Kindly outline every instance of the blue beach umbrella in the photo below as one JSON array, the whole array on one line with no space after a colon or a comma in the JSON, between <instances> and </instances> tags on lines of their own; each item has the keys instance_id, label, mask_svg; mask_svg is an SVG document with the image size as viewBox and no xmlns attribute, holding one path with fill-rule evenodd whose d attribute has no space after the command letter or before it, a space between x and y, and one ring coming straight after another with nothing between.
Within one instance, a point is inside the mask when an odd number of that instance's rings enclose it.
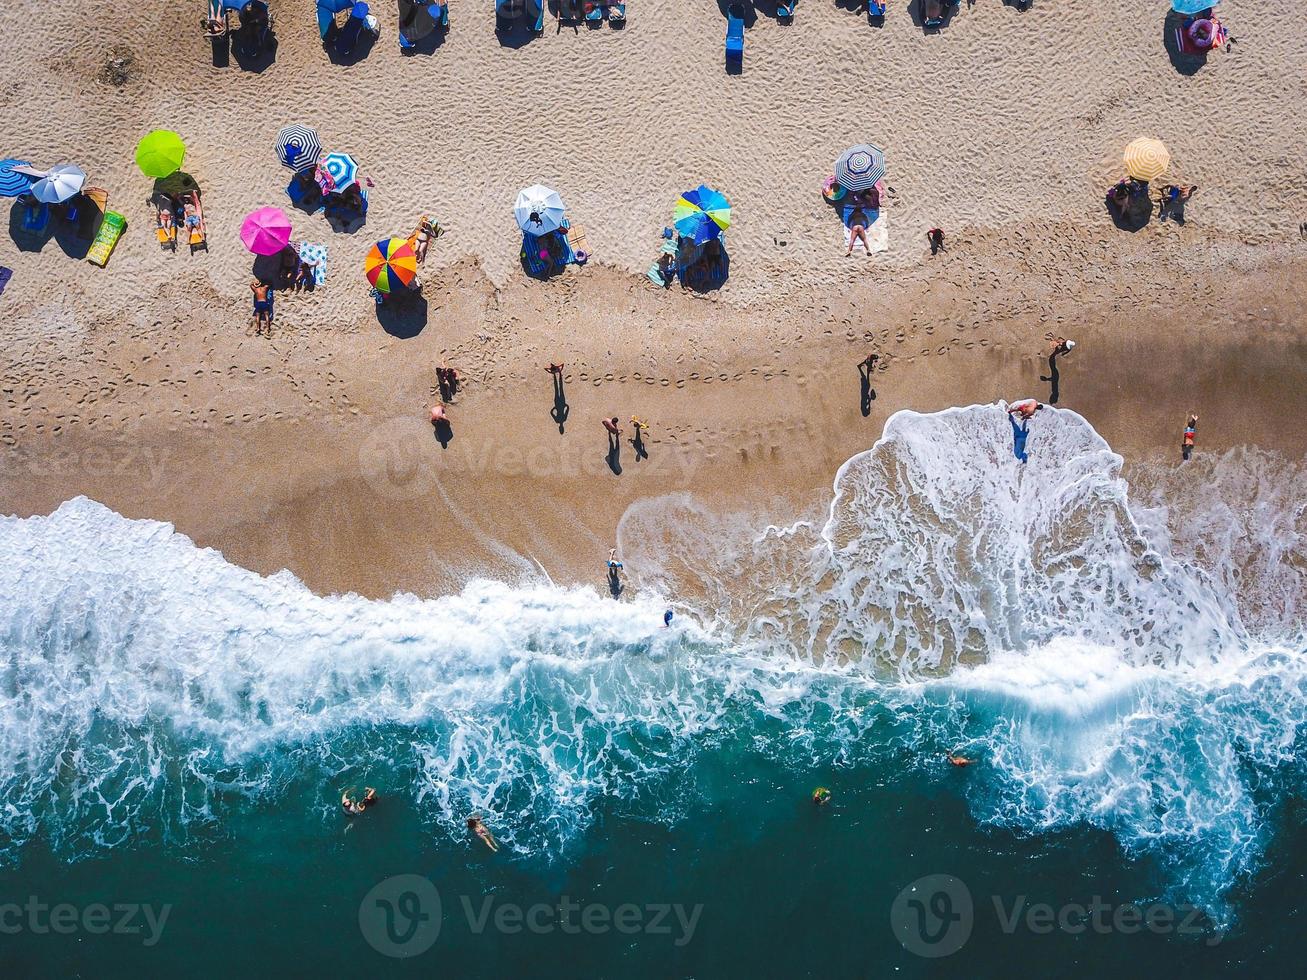
<instances>
[{"instance_id":1,"label":"blue beach umbrella","mask_svg":"<svg viewBox=\"0 0 1307 980\"><path fill-rule=\"evenodd\" d=\"M838 158L835 167L835 176L838 183L844 189L857 192L870 189L885 176L886 168L884 152L878 147L868 144L860 144L849 148Z\"/></svg>"},{"instance_id":2,"label":"blue beach umbrella","mask_svg":"<svg viewBox=\"0 0 1307 980\"><path fill-rule=\"evenodd\" d=\"M318 165L318 181L325 193L341 193L357 181L358 164L351 155L337 152L328 154L321 159Z\"/></svg>"},{"instance_id":3,"label":"blue beach umbrella","mask_svg":"<svg viewBox=\"0 0 1307 980\"><path fill-rule=\"evenodd\" d=\"M52 204L66 202L81 191L86 179L86 173L73 164L60 164L50 169L44 177L32 184L30 193L40 201Z\"/></svg>"},{"instance_id":4,"label":"blue beach umbrella","mask_svg":"<svg viewBox=\"0 0 1307 980\"><path fill-rule=\"evenodd\" d=\"M1176 12L1181 14L1190 15L1199 13L1217 5L1220 0L1172 0L1172 9Z\"/></svg>"},{"instance_id":5,"label":"blue beach umbrella","mask_svg":"<svg viewBox=\"0 0 1307 980\"><path fill-rule=\"evenodd\" d=\"M277 134L276 151L282 164L297 171L301 171L313 168L318 162L322 150L318 135L312 128L299 124L292 124L281 129Z\"/></svg>"},{"instance_id":6,"label":"blue beach umbrella","mask_svg":"<svg viewBox=\"0 0 1307 980\"><path fill-rule=\"evenodd\" d=\"M15 172L13 167L31 167L30 163L12 158L0 161L0 196L9 197L16 197L28 192L34 180L32 176Z\"/></svg>"},{"instance_id":7,"label":"blue beach umbrella","mask_svg":"<svg viewBox=\"0 0 1307 980\"><path fill-rule=\"evenodd\" d=\"M721 232L730 225L730 207L727 198L718 191L701 184L697 189L685 192L677 201L674 207L674 225L678 233L698 244L720 237Z\"/></svg>"},{"instance_id":8,"label":"blue beach umbrella","mask_svg":"<svg viewBox=\"0 0 1307 980\"><path fill-rule=\"evenodd\" d=\"M337 14L342 11L350 9L354 6L354 0L317 0L317 16L321 37L325 40Z\"/></svg>"}]
</instances>

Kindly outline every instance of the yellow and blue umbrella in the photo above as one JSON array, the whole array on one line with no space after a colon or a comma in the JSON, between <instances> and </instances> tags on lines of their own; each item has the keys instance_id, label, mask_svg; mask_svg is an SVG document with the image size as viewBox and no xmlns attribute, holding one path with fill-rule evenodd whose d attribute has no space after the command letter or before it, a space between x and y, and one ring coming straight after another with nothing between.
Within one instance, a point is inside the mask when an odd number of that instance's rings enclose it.
<instances>
[{"instance_id":1,"label":"yellow and blue umbrella","mask_svg":"<svg viewBox=\"0 0 1307 980\"><path fill-rule=\"evenodd\" d=\"M368 252L364 264L366 278L380 293L388 294L397 289L408 288L417 276L417 260L415 252L407 239L393 237L377 242Z\"/></svg>"},{"instance_id":2,"label":"yellow and blue umbrella","mask_svg":"<svg viewBox=\"0 0 1307 980\"><path fill-rule=\"evenodd\" d=\"M726 197L719 192L702 184L696 189L685 193L677 201L674 207L674 225L680 235L698 244L717 238L730 224L730 206Z\"/></svg>"}]
</instances>

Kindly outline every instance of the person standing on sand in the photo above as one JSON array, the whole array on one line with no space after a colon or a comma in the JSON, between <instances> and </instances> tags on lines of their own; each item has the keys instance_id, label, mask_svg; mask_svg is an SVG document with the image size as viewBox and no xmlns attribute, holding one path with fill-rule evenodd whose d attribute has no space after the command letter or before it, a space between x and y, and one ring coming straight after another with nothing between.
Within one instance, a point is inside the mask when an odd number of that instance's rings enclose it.
<instances>
[{"instance_id":1,"label":"person standing on sand","mask_svg":"<svg viewBox=\"0 0 1307 980\"><path fill-rule=\"evenodd\" d=\"M868 375L874 370L876 362L879 360L880 355L877 353L872 353L857 364L858 369L861 374Z\"/></svg>"},{"instance_id":2,"label":"person standing on sand","mask_svg":"<svg viewBox=\"0 0 1307 980\"><path fill-rule=\"evenodd\" d=\"M444 403L438 403L430 409L430 417L432 425L438 425L449 421Z\"/></svg>"},{"instance_id":3,"label":"person standing on sand","mask_svg":"<svg viewBox=\"0 0 1307 980\"><path fill-rule=\"evenodd\" d=\"M927 236L931 251L932 256L945 249L944 240L944 232L939 228L928 229Z\"/></svg>"},{"instance_id":4,"label":"person standing on sand","mask_svg":"<svg viewBox=\"0 0 1307 980\"><path fill-rule=\"evenodd\" d=\"M1188 461L1191 457L1192 452L1195 444L1196 432L1196 426L1198 422L1198 415L1191 412L1188 419L1184 430L1182 442L1182 461Z\"/></svg>"},{"instance_id":5,"label":"person standing on sand","mask_svg":"<svg viewBox=\"0 0 1307 980\"><path fill-rule=\"evenodd\" d=\"M271 336L271 318L272 304L270 298L271 288L257 279L253 279L250 285L253 294L255 321L255 335L259 336L266 330L269 337Z\"/></svg>"}]
</instances>

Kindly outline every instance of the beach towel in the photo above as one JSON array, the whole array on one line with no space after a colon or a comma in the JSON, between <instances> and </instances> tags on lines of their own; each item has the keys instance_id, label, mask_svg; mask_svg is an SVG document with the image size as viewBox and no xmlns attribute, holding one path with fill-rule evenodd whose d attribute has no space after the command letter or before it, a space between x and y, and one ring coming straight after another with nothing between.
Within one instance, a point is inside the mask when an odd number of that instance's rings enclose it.
<instances>
[{"instance_id":1,"label":"beach towel","mask_svg":"<svg viewBox=\"0 0 1307 980\"><path fill-rule=\"evenodd\" d=\"M308 242L304 242L299 245L298 253L302 261L312 261L318 263L313 269L313 282L315 288L322 285L326 277L327 268L328 250L327 246Z\"/></svg>"},{"instance_id":2,"label":"beach towel","mask_svg":"<svg viewBox=\"0 0 1307 980\"><path fill-rule=\"evenodd\" d=\"M0 267L0 294L2 296L12 276L12 270L6 267Z\"/></svg>"},{"instance_id":3,"label":"beach towel","mask_svg":"<svg viewBox=\"0 0 1307 980\"><path fill-rule=\"evenodd\" d=\"M869 220L866 231L870 246L867 254L888 251L888 237L887 220L884 209L870 209L865 208L861 209ZM844 235L844 243L847 250L852 239L851 222L854 212L859 209L851 205L843 209ZM859 240L857 247L865 247Z\"/></svg>"}]
</instances>

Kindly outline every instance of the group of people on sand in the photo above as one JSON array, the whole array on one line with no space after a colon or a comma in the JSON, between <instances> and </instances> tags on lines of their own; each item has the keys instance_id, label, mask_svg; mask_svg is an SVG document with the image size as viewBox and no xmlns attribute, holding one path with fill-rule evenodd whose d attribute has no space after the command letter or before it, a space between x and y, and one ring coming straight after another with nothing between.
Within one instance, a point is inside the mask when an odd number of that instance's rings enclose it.
<instances>
[{"instance_id":1,"label":"group of people on sand","mask_svg":"<svg viewBox=\"0 0 1307 980\"><path fill-rule=\"evenodd\" d=\"M433 426L445 425L449 423L447 404L453 400L462 384L462 378L456 368L449 367L443 360L441 365L436 368L437 388L440 400L430 408L430 420Z\"/></svg>"},{"instance_id":2,"label":"group of people on sand","mask_svg":"<svg viewBox=\"0 0 1307 980\"><path fill-rule=\"evenodd\" d=\"M342 793L341 804L345 814L350 817L360 816L379 802L376 790L371 787L366 787L363 797L354 798L352 789L347 789ZM479 814L474 814L466 819L466 827L493 852L499 851L499 845L483 821Z\"/></svg>"},{"instance_id":3,"label":"group of people on sand","mask_svg":"<svg viewBox=\"0 0 1307 980\"><path fill-rule=\"evenodd\" d=\"M1106 200L1109 209L1119 221L1132 211L1133 203L1150 195L1150 182L1131 177L1124 177L1108 190ZM1165 184L1159 191L1158 219L1164 221L1169 218L1183 223L1185 205L1197 190L1197 185L1183 185Z\"/></svg>"}]
</instances>

